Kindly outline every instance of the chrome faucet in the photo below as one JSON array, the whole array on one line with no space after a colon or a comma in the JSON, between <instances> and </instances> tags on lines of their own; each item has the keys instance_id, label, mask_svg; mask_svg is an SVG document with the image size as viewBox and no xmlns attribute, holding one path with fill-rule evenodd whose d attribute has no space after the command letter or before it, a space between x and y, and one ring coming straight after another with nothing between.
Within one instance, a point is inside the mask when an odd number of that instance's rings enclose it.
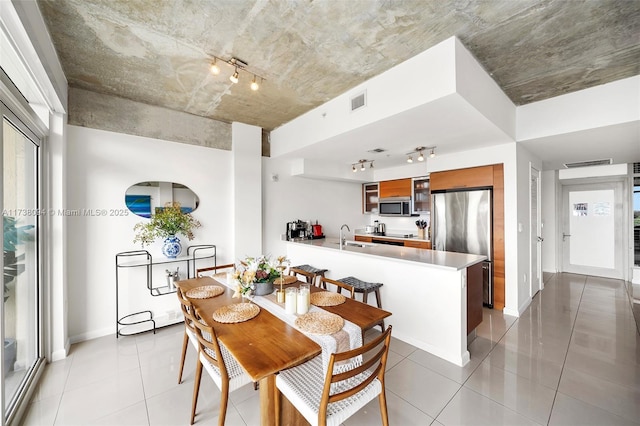
<instances>
[{"instance_id":1,"label":"chrome faucet","mask_svg":"<svg viewBox=\"0 0 640 426\"><path fill-rule=\"evenodd\" d=\"M343 230L345 226L350 233L350 229L348 225L347 224L343 224L340 229L340 248L341 250L344 246L346 242L346 238L343 234Z\"/></svg>"}]
</instances>

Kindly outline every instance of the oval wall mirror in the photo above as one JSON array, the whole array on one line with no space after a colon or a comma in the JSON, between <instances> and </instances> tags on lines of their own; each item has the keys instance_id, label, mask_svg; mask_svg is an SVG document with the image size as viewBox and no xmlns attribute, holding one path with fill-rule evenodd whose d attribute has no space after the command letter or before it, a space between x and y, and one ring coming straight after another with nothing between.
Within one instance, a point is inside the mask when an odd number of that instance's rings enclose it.
<instances>
[{"instance_id":1,"label":"oval wall mirror","mask_svg":"<svg viewBox=\"0 0 640 426\"><path fill-rule=\"evenodd\" d=\"M178 202L183 212L189 213L196 210L199 204L199 198L191 189L184 185L178 183L158 181L148 181L135 184L128 188L125 194L125 203L128 209L133 213L141 217L150 218L156 207L162 207L169 203Z\"/></svg>"}]
</instances>

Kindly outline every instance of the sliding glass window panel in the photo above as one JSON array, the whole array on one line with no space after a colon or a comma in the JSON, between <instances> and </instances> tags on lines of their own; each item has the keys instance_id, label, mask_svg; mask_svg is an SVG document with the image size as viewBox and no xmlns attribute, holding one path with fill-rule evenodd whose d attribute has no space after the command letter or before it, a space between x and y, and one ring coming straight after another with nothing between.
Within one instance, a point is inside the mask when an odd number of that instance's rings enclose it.
<instances>
[{"instance_id":1,"label":"sliding glass window panel","mask_svg":"<svg viewBox=\"0 0 640 426\"><path fill-rule=\"evenodd\" d=\"M633 224L634 246L634 263L636 266L640 266L640 176L635 175L634 179L633 192Z\"/></svg>"},{"instance_id":2,"label":"sliding glass window panel","mask_svg":"<svg viewBox=\"0 0 640 426\"><path fill-rule=\"evenodd\" d=\"M3 116L2 146L3 252L3 269L4 287L3 324L4 347L2 363L5 415L10 414L29 374L40 357L38 320L39 300L39 270L38 229L39 225L38 184L38 145L24 132L6 116Z\"/></svg>"}]
</instances>

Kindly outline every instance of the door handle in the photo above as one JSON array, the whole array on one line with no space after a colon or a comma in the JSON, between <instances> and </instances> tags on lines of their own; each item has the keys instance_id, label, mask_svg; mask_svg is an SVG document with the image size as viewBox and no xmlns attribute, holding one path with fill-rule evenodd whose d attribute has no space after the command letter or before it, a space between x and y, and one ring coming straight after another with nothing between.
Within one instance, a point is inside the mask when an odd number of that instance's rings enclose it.
<instances>
[{"instance_id":1,"label":"door handle","mask_svg":"<svg viewBox=\"0 0 640 426\"><path fill-rule=\"evenodd\" d=\"M562 235L563 239L564 242L565 240L566 237L570 237L572 235L563 233Z\"/></svg>"},{"instance_id":2,"label":"door handle","mask_svg":"<svg viewBox=\"0 0 640 426\"><path fill-rule=\"evenodd\" d=\"M538 242L543 242L544 240L545 239L539 236L537 238Z\"/></svg>"}]
</instances>

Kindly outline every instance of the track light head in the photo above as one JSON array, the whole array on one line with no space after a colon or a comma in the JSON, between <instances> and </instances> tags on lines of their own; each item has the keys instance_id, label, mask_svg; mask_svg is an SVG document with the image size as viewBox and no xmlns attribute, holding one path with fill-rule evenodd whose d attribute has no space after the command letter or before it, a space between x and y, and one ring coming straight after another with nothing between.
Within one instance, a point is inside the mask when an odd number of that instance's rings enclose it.
<instances>
[{"instance_id":1,"label":"track light head","mask_svg":"<svg viewBox=\"0 0 640 426\"><path fill-rule=\"evenodd\" d=\"M239 76L237 68L236 67L235 71L231 77L229 78L231 82L235 84L238 83L239 79Z\"/></svg>"},{"instance_id":2,"label":"track light head","mask_svg":"<svg viewBox=\"0 0 640 426\"><path fill-rule=\"evenodd\" d=\"M413 159L412 156L409 156L407 160L407 163L413 163Z\"/></svg>"},{"instance_id":3,"label":"track light head","mask_svg":"<svg viewBox=\"0 0 640 426\"><path fill-rule=\"evenodd\" d=\"M254 75L253 79L250 85L251 90L253 91L257 91L259 89L259 85L256 80L256 76Z\"/></svg>"},{"instance_id":4,"label":"track light head","mask_svg":"<svg viewBox=\"0 0 640 426\"><path fill-rule=\"evenodd\" d=\"M214 58L214 60L210 67L210 72L214 75L219 75L220 73L220 69L218 65L217 64L217 59Z\"/></svg>"},{"instance_id":5,"label":"track light head","mask_svg":"<svg viewBox=\"0 0 640 426\"><path fill-rule=\"evenodd\" d=\"M373 159L370 164L370 169L373 169L374 168L373 161Z\"/></svg>"},{"instance_id":6,"label":"track light head","mask_svg":"<svg viewBox=\"0 0 640 426\"><path fill-rule=\"evenodd\" d=\"M436 147L432 147L429 155L430 158L434 158L436 156L435 151L434 151Z\"/></svg>"},{"instance_id":7,"label":"track light head","mask_svg":"<svg viewBox=\"0 0 640 426\"><path fill-rule=\"evenodd\" d=\"M419 155L417 159L421 162L424 161L424 156L422 152L423 151L419 151Z\"/></svg>"},{"instance_id":8,"label":"track light head","mask_svg":"<svg viewBox=\"0 0 640 426\"><path fill-rule=\"evenodd\" d=\"M352 165L352 170L354 173L358 171L357 170L355 166L356 165Z\"/></svg>"}]
</instances>

